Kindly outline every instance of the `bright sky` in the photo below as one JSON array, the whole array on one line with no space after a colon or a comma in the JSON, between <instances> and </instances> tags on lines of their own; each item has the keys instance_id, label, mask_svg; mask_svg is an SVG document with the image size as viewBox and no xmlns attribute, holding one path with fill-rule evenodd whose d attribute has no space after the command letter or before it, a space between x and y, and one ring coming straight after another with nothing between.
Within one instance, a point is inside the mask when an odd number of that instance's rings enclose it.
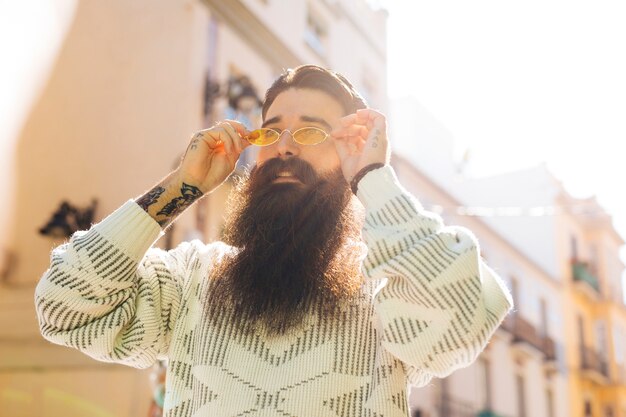
<instances>
[{"instance_id":1,"label":"bright sky","mask_svg":"<svg viewBox=\"0 0 626 417\"><path fill-rule=\"evenodd\" d=\"M583 198L596 193L600 202L614 217L615 223L622 236L626 237L626 115L626 2L601 0L587 1L528 0L522 1L484 0L441 0L433 1L381 0L381 4L389 11L388 32L388 74L390 97L412 94L449 130L460 144L471 148L473 168L484 174L531 166L544 161L574 196ZM626 261L626 247L622 252L622 259Z\"/></svg>"}]
</instances>

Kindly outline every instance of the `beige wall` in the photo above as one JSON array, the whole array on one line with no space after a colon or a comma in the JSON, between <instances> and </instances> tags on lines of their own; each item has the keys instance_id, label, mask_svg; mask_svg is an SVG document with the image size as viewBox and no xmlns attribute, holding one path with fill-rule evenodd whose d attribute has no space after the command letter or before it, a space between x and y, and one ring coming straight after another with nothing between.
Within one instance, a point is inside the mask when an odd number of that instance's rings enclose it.
<instances>
[{"instance_id":1,"label":"beige wall","mask_svg":"<svg viewBox=\"0 0 626 417\"><path fill-rule=\"evenodd\" d=\"M578 211L569 210L559 218L557 235L561 269L568 285L568 322L566 328L570 342L567 358L567 364L570 371L570 396L572 403L572 416L583 416L585 398L589 400L592 406L594 416L604 416L606 407L611 407L615 416L623 416L626 394L626 380L620 372L626 335L622 334L626 320L626 309L624 305L621 278L624 267L618 256L619 250L624 243L611 224L610 218L602 209L593 198L587 199L576 199L563 192L558 201L566 206L578 207ZM597 272L593 274L599 279L600 293L583 283L575 283L572 278L571 261L573 255L570 242L571 235L577 238L577 251L576 258L581 261L592 261L594 257L592 247L596 249L596 262ZM578 317L583 317L584 345L603 355L608 364L609 372L608 378L581 369L580 339L578 321Z\"/></svg>"},{"instance_id":2,"label":"beige wall","mask_svg":"<svg viewBox=\"0 0 626 417\"><path fill-rule=\"evenodd\" d=\"M96 222L127 200L143 193L169 172L185 148L188 139L201 122L201 98L203 84L205 28L208 13L205 7L194 1L178 1L155 4L146 0L130 2L77 1L74 14L41 86L19 129L7 140L14 144L2 158L14 162L14 170L2 185L3 190L14 189L2 214L11 213L3 243L17 255L17 265L0 289L0 402L11 415L47 416L76 415L127 416L146 415L150 391L146 372L98 363L73 350L52 346L40 337L36 323L33 301L34 284L48 266L50 249L62 242L38 234L37 229L44 225L64 197L77 206L87 206L93 197L99 200Z\"/></svg>"},{"instance_id":3,"label":"beige wall","mask_svg":"<svg viewBox=\"0 0 626 417\"><path fill-rule=\"evenodd\" d=\"M12 248L21 256L12 280L16 282L32 282L38 278L47 262L49 249L57 243L36 233L37 228L45 223L63 197L78 205L87 205L92 197L101 200L97 215L102 217L128 199L142 192L168 173L185 148L187 140L199 124L202 86L202 47L203 9L194 2L172 2L159 8L150 7L148 1L128 7L122 3L105 3L89 1L79 3L74 20L38 101L33 107L19 135L15 154L16 170L13 179L16 191L14 220L9 234L12 238Z\"/></svg>"}]
</instances>

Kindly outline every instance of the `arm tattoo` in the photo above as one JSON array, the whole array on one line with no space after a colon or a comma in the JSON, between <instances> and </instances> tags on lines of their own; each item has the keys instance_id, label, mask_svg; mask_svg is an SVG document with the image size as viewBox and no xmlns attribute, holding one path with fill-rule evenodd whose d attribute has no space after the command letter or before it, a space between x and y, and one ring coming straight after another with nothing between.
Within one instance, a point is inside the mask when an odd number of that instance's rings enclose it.
<instances>
[{"instance_id":1,"label":"arm tattoo","mask_svg":"<svg viewBox=\"0 0 626 417\"><path fill-rule=\"evenodd\" d=\"M157 186L144 195L136 201L138 205L142 207L147 213L148 207L154 204L158 200L159 196L165 192L165 188L161 187L162 186Z\"/></svg>"},{"instance_id":2,"label":"arm tattoo","mask_svg":"<svg viewBox=\"0 0 626 417\"><path fill-rule=\"evenodd\" d=\"M181 189L181 196L175 198L170 201L158 212L155 214L166 216L166 218L157 222L163 227L167 226L173 219L204 194L198 188L183 182Z\"/></svg>"},{"instance_id":3,"label":"arm tattoo","mask_svg":"<svg viewBox=\"0 0 626 417\"><path fill-rule=\"evenodd\" d=\"M374 132L374 137L372 142L371 147L375 148L378 147L378 143L380 134L380 130L379 129L375 129Z\"/></svg>"},{"instance_id":4,"label":"arm tattoo","mask_svg":"<svg viewBox=\"0 0 626 417\"><path fill-rule=\"evenodd\" d=\"M197 133L194 137L191 143L190 148L191 150L195 150L197 148L198 144L198 143L203 136L202 133Z\"/></svg>"}]
</instances>

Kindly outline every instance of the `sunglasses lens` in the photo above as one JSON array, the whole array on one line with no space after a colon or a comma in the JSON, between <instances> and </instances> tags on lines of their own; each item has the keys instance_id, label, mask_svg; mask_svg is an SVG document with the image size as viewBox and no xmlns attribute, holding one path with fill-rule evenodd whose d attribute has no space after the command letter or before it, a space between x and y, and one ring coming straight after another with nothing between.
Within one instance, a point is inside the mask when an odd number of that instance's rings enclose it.
<instances>
[{"instance_id":1,"label":"sunglasses lens","mask_svg":"<svg viewBox=\"0 0 626 417\"><path fill-rule=\"evenodd\" d=\"M277 140L279 135L278 132L268 129L258 129L253 131L246 137L249 142L254 145L260 146L264 146L269 145L273 143Z\"/></svg>"},{"instance_id":2,"label":"sunglasses lens","mask_svg":"<svg viewBox=\"0 0 626 417\"><path fill-rule=\"evenodd\" d=\"M300 144L307 145L313 145L318 144L324 141L328 135L326 132L318 128L312 127L306 127L308 128L303 128L296 131L293 136L295 141Z\"/></svg>"}]
</instances>

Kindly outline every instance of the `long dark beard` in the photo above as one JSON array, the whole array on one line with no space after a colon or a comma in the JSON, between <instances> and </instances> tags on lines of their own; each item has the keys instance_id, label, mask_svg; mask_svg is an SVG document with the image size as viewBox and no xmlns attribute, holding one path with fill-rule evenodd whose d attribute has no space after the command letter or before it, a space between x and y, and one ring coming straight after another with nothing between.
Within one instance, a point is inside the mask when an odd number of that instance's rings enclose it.
<instances>
[{"instance_id":1,"label":"long dark beard","mask_svg":"<svg viewBox=\"0 0 626 417\"><path fill-rule=\"evenodd\" d=\"M216 318L228 308L250 328L271 335L284 334L301 323L311 303L324 306L323 312L331 315L340 301L356 294L361 284L361 275L359 271L359 251L349 243L360 240L360 222L356 217L350 190L340 171L319 177L309 164L296 158L286 160L272 159L252 171L249 178L244 178L233 191L229 204L231 212L226 221L224 241L240 250L237 254L224 260L212 274L208 304L210 317ZM302 183L273 183L279 173L285 171L293 172Z\"/></svg>"}]
</instances>

